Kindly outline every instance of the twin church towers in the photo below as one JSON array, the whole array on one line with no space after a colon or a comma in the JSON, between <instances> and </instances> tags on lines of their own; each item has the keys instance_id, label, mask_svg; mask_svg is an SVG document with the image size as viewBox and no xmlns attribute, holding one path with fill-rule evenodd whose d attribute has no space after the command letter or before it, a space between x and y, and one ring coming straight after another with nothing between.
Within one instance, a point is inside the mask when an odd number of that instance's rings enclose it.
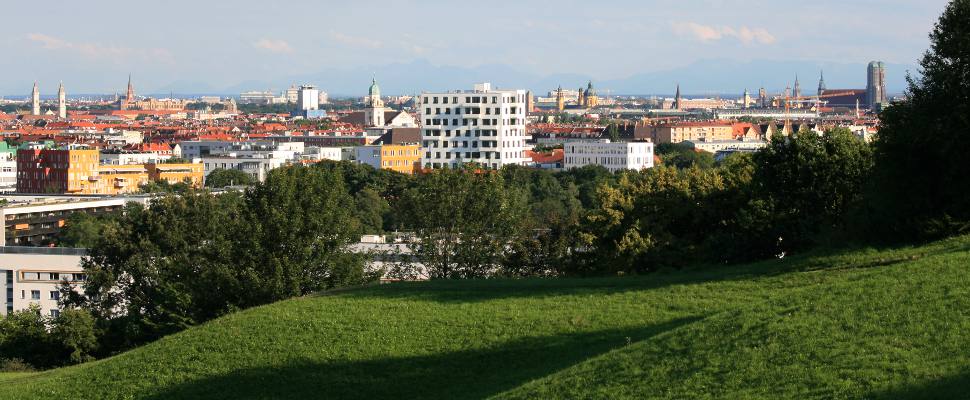
<instances>
[{"instance_id":1,"label":"twin church towers","mask_svg":"<svg viewBox=\"0 0 970 400\"><path fill-rule=\"evenodd\" d=\"M58 108L57 115L59 119L67 119L66 93L62 82L61 82L58 89ZM31 102L32 106L31 111L31 115L39 116L41 113L40 94L37 82L34 82L31 97Z\"/></svg>"}]
</instances>

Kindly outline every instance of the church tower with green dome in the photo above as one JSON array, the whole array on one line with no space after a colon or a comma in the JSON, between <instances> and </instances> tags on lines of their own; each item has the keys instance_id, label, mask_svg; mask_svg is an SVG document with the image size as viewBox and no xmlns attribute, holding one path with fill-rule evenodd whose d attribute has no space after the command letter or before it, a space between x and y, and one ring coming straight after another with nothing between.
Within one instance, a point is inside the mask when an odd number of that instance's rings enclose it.
<instances>
[{"instance_id":1,"label":"church tower with green dome","mask_svg":"<svg viewBox=\"0 0 970 400\"><path fill-rule=\"evenodd\" d=\"M385 109L384 104L381 98L380 90L375 77L368 91L368 97L366 98L367 108L365 108L365 127L383 127L385 124L385 117L384 119Z\"/></svg>"}]
</instances>

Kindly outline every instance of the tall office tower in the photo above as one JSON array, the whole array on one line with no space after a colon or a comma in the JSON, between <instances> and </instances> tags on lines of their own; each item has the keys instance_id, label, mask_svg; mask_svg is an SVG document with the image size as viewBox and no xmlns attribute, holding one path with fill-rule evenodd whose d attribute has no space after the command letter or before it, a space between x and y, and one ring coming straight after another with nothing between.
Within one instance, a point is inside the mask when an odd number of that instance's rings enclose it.
<instances>
[{"instance_id":1,"label":"tall office tower","mask_svg":"<svg viewBox=\"0 0 970 400\"><path fill-rule=\"evenodd\" d=\"M62 82L61 82L58 89L58 117L63 120L67 117L66 99L66 95L64 87Z\"/></svg>"},{"instance_id":2,"label":"tall office tower","mask_svg":"<svg viewBox=\"0 0 970 400\"><path fill-rule=\"evenodd\" d=\"M825 90L826 90L826 85L824 79L824 71L820 71L820 76L818 84L817 95L820 95L819 96L823 95Z\"/></svg>"},{"instance_id":3,"label":"tall office tower","mask_svg":"<svg viewBox=\"0 0 970 400\"><path fill-rule=\"evenodd\" d=\"M878 61L873 61L868 64L867 97L868 106L873 109L877 108L879 104L886 103L885 72L885 63Z\"/></svg>"},{"instance_id":4,"label":"tall office tower","mask_svg":"<svg viewBox=\"0 0 970 400\"><path fill-rule=\"evenodd\" d=\"M40 97L38 85L35 80L33 87L31 96L32 102L32 115L40 115Z\"/></svg>"},{"instance_id":5,"label":"tall office tower","mask_svg":"<svg viewBox=\"0 0 970 400\"><path fill-rule=\"evenodd\" d=\"M768 104L767 90L763 87L762 86L759 90L759 103L761 108L767 108Z\"/></svg>"},{"instance_id":6,"label":"tall office tower","mask_svg":"<svg viewBox=\"0 0 970 400\"><path fill-rule=\"evenodd\" d=\"M419 104L420 118L423 123L422 132L422 167L427 168L454 168L466 163L475 163L484 168L497 169L507 165L526 165L529 160L524 154L526 142L529 138L526 131L526 100L527 94L525 90L493 90L488 82L475 85L473 90L460 90L443 93L422 93Z\"/></svg>"},{"instance_id":7,"label":"tall office tower","mask_svg":"<svg viewBox=\"0 0 970 400\"><path fill-rule=\"evenodd\" d=\"M385 109L384 104L381 98L381 91L374 77L368 91L368 96L364 101L369 105L365 109L365 125L368 127L381 127L385 126Z\"/></svg>"}]
</instances>

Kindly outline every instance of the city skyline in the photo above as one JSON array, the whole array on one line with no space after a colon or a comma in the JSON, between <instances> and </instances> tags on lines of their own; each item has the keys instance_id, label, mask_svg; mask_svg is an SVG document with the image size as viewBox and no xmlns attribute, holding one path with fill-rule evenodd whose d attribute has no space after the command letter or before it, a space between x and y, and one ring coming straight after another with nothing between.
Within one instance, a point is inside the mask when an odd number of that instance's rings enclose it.
<instances>
[{"instance_id":1,"label":"city skyline","mask_svg":"<svg viewBox=\"0 0 970 400\"><path fill-rule=\"evenodd\" d=\"M829 1L801 4L758 1L731 4L723 1L704 1L685 6L666 1L638 2L615 1L604 4L565 2L555 6L527 1L515 7L468 5L457 18L454 9L445 4L387 2L376 5L329 4L324 7L298 2L280 10L250 1L236 2L231 9L215 4L178 2L168 5L127 4L124 8L56 1L37 6L10 5L9 35L0 41L1 49L21 55L0 60L0 67L10 72L0 83L0 94L25 95L34 80L45 82L65 81L72 93L110 93L124 89L118 78L132 72L142 93L170 92L223 93L254 89L281 89L280 85L343 71L356 71L364 75L384 71L387 94L414 93L443 70L463 79L463 85L493 77L477 77L484 70L503 75L510 70L523 77L502 85L508 87L572 78L619 83L640 76L664 76L664 72L714 62L754 65L754 74L770 75L753 59L805 65L803 69L772 72L779 76L816 75L809 72L841 64L864 65L873 59L888 62L889 92L898 91L906 70L910 70L928 43L926 34L944 1L933 4L897 1L839 4ZM833 85L864 84L864 73L842 76L834 70L826 74ZM414 82L398 82L386 72L400 69ZM349 88L329 89L330 81L313 81L338 96ZM703 83L694 92L728 90ZM53 93L55 85L49 83L40 89L44 95ZM716 79L735 81L728 69ZM468 20L481 24L482 30L467 29ZM760 82L740 81L752 91ZM765 86L784 86L773 77ZM644 86L629 93L657 91ZM132 29L126 21L137 22L139 29ZM453 87L459 82L446 82L442 87ZM331 15L352 16L335 20Z\"/></svg>"}]
</instances>

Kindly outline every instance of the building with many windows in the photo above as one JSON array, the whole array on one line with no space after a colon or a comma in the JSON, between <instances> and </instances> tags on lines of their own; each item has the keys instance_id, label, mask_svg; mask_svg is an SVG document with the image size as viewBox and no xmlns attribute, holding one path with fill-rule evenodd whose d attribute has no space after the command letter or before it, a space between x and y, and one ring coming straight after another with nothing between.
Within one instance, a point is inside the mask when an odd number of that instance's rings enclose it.
<instances>
[{"instance_id":1,"label":"building with many windows","mask_svg":"<svg viewBox=\"0 0 970 400\"><path fill-rule=\"evenodd\" d=\"M579 168L590 165L598 165L604 167L612 172L623 170L640 170L654 167L654 144L647 142L612 142L608 139L568 141L564 145L564 169Z\"/></svg>"},{"instance_id":2,"label":"building with many windows","mask_svg":"<svg viewBox=\"0 0 970 400\"><path fill-rule=\"evenodd\" d=\"M494 90L489 83L475 84L474 90L454 91L443 93L423 93L418 104L422 124L422 167L431 169L456 167L466 163L475 163L485 168L498 169L505 165L528 165L531 161L525 153L528 136L526 132L526 90Z\"/></svg>"},{"instance_id":3,"label":"building with many windows","mask_svg":"<svg viewBox=\"0 0 970 400\"><path fill-rule=\"evenodd\" d=\"M60 288L63 283L67 283L77 288L87 279L80 264L85 251L81 249L53 248L22 248L0 247L0 275L5 287L4 296L0 298L0 314L7 315L13 312L27 309L35 304L43 315L53 317L60 316Z\"/></svg>"},{"instance_id":4,"label":"building with many windows","mask_svg":"<svg viewBox=\"0 0 970 400\"><path fill-rule=\"evenodd\" d=\"M421 156L421 147L416 144L386 144L377 146L362 146L356 148L356 160L361 163L369 165L377 169L387 169L406 174L413 174L420 168Z\"/></svg>"},{"instance_id":5,"label":"building with many windows","mask_svg":"<svg viewBox=\"0 0 970 400\"><path fill-rule=\"evenodd\" d=\"M120 194L138 192L140 186L152 180L165 180L171 183L172 179L188 180L197 186L202 186L202 166L190 164L166 164L159 166L153 163L118 165L101 165L99 150L75 146L60 149L48 148L39 145L17 150L17 193L78 194Z\"/></svg>"}]
</instances>

